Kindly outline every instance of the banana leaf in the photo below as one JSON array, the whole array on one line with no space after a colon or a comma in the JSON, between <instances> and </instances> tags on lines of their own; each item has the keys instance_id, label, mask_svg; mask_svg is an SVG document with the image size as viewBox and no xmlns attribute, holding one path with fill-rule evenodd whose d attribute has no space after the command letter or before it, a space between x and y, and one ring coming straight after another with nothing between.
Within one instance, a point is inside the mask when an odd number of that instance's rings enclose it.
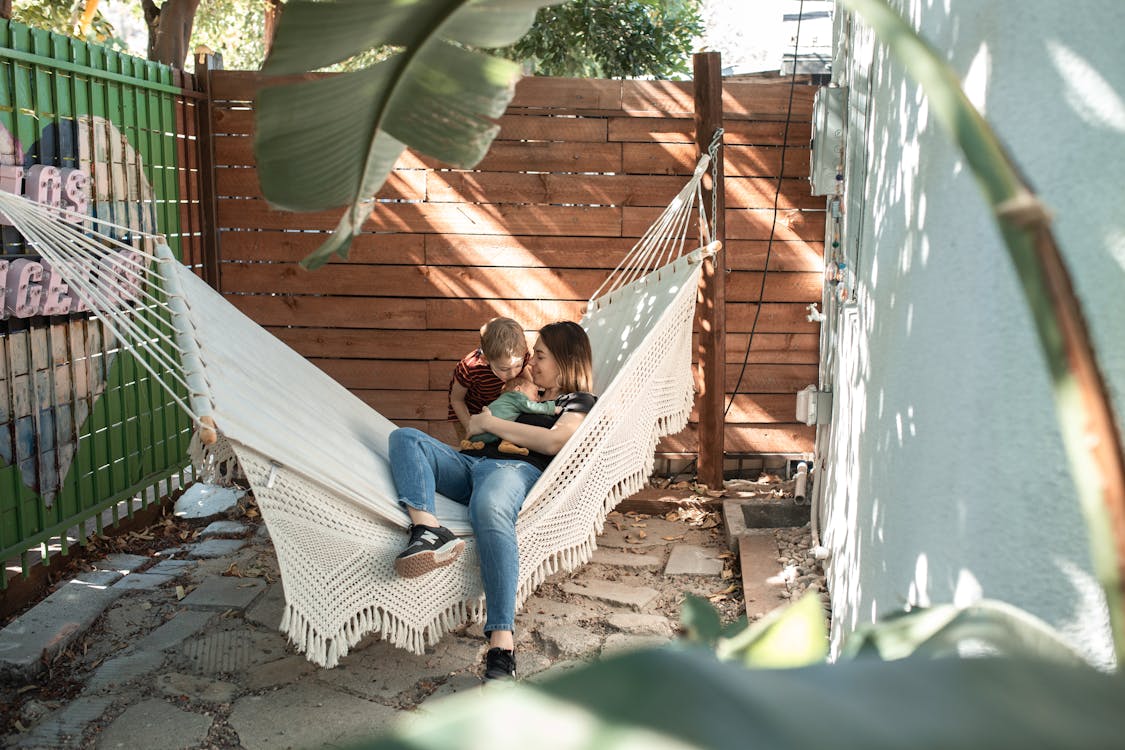
<instances>
[{"instance_id":1,"label":"banana leaf","mask_svg":"<svg viewBox=\"0 0 1125 750\"><path fill-rule=\"evenodd\" d=\"M386 737L361 747L429 750L477 747L558 750L577 748L835 748L848 749L1065 748L1069 749L1119 747L1125 732L1125 678L1082 667L1023 659L909 659L887 662L870 659L781 670L747 669L699 650L664 649L621 656L538 682L457 695L426 705L427 713Z\"/></svg>"},{"instance_id":2,"label":"banana leaf","mask_svg":"<svg viewBox=\"0 0 1125 750\"><path fill-rule=\"evenodd\" d=\"M264 72L272 76L306 75L372 49L394 48L389 57L355 72L333 75L312 75L263 88L256 103L257 128L255 154L263 194L273 207L296 211L318 211L342 206L346 209L332 237L302 262L308 268L320 267L335 253L345 257L352 237L360 231L373 199L406 146L458 168L472 168L483 158L500 128L494 120L504 112L513 95L521 65L477 51L473 47L502 47L516 42L533 24L536 10L560 0L337 0L333 2L292 1L286 4Z\"/></svg>"}]
</instances>

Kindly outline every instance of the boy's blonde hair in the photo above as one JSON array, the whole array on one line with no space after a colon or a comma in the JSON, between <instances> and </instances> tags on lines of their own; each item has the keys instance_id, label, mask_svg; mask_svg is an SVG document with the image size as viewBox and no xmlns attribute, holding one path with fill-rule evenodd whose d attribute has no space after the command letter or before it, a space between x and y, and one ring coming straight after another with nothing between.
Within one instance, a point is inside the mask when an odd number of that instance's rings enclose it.
<instances>
[{"instance_id":1,"label":"boy's blonde hair","mask_svg":"<svg viewBox=\"0 0 1125 750\"><path fill-rule=\"evenodd\" d=\"M525 355L528 350L526 338L522 326L514 320L504 317L497 317L492 319L481 328L481 349L484 355L490 362L503 363L507 360Z\"/></svg>"}]
</instances>

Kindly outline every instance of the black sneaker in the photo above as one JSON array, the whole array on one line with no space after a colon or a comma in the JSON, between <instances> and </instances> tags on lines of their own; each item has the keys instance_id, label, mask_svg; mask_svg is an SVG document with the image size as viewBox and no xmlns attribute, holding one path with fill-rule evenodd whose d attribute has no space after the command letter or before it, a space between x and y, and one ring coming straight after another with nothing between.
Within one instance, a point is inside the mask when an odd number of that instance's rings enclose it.
<instances>
[{"instance_id":1,"label":"black sneaker","mask_svg":"<svg viewBox=\"0 0 1125 750\"><path fill-rule=\"evenodd\" d=\"M394 564L396 572L401 576L409 578L417 577L452 563L459 557L466 543L457 537L449 530L443 526L434 527L416 524L411 527L410 540L406 548L397 557Z\"/></svg>"},{"instance_id":2,"label":"black sneaker","mask_svg":"<svg viewBox=\"0 0 1125 750\"><path fill-rule=\"evenodd\" d=\"M516 662L514 651L493 647L488 650L485 657L485 668L484 677L485 681L496 680L511 680L516 678Z\"/></svg>"}]
</instances>

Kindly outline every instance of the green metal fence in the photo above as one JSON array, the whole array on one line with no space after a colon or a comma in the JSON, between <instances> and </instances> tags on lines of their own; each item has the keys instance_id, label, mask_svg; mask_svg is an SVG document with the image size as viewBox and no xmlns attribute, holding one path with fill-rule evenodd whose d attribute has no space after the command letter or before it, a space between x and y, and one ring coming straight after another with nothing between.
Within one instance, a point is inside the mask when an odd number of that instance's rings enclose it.
<instances>
[{"instance_id":1,"label":"green metal fence","mask_svg":"<svg viewBox=\"0 0 1125 750\"><path fill-rule=\"evenodd\" d=\"M51 316L15 312L22 285L10 271L18 266L28 279L38 264L43 285L43 264L12 227L4 225L0 250L4 307L0 339L0 560L13 561L0 581L1 589L17 566L27 575L28 567L55 537L65 554L70 534L83 543L90 532L102 532L103 514L113 522L156 499L183 477L191 423L131 355L120 353L109 331L86 313ZM0 21L0 175L6 189L20 189L19 169L40 165L85 172L89 178L88 212L134 229L163 232L180 257L191 264L198 242L197 154L193 128L195 95L190 77L161 65L10 22ZM25 172L21 188L28 191L32 174Z\"/></svg>"}]
</instances>

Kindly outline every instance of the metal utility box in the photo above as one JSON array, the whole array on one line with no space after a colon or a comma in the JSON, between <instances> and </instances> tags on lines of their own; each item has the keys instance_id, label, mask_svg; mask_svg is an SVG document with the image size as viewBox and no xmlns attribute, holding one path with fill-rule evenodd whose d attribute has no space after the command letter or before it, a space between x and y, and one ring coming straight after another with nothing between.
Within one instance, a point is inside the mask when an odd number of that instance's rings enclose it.
<instances>
[{"instance_id":1,"label":"metal utility box","mask_svg":"<svg viewBox=\"0 0 1125 750\"><path fill-rule=\"evenodd\" d=\"M847 88L833 86L819 88L814 98L812 129L810 171L810 181L813 195L828 195L834 193L836 188L836 176L841 165L844 134L844 117L847 99Z\"/></svg>"}]
</instances>

